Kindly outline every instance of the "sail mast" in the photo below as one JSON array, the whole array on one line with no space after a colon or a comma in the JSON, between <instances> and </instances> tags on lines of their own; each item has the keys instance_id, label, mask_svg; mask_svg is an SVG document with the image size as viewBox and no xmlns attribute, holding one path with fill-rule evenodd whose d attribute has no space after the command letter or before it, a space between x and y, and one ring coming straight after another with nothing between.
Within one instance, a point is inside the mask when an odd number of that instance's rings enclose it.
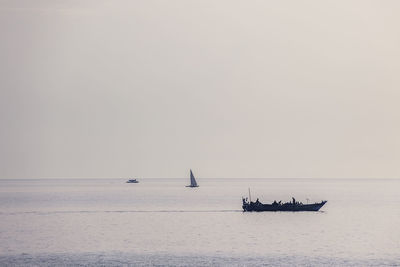
<instances>
[{"instance_id":1,"label":"sail mast","mask_svg":"<svg viewBox=\"0 0 400 267\"><path fill-rule=\"evenodd\" d=\"M249 200L251 203L251 197L250 188L248 188L249 194Z\"/></svg>"}]
</instances>

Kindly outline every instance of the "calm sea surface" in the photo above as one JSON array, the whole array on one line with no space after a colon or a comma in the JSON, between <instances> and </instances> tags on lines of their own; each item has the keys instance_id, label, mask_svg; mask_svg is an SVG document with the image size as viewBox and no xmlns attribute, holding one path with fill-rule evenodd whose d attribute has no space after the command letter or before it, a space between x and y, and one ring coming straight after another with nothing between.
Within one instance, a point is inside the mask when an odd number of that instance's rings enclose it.
<instances>
[{"instance_id":1,"label":"calm sea surface","mask_svg":"<svg viewBox=\"0 0 400 267\"><path fill-rule=\"evenodd\" d=\"M141 179L139 184L127 184L124 179L52 179L28 180L0 180L0 266L101 265L172 265L184 265L291 266L296 265L321 266L400 266L400 180L388 179L198 179L199 188L186 188L189 179ZM289 201L293 196L302 203L329 200L320 212L279 212L245 213L241 211L241 196L247 196L250 186L253 200L258 197L263 203L275 200Z\"/></svg>"}]
</instances>

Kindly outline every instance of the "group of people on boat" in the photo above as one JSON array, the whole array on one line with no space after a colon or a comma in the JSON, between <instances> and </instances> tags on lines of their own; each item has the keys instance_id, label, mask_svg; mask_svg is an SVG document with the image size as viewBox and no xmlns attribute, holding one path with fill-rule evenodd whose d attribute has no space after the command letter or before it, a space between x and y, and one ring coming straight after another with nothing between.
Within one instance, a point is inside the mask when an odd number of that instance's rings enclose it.
<instances>
[{"instance_id":1,"label":"group of people on boat","mask_svg":"<svg viewBox=\"0 0 400 267\"><path fill-rule=\"evenodd\" d=\"M277 202L275 199L273 203L272 204L272 205L277 206L277 205L281 205L281 201Z\"/></svg>"},{"instance_id":2,"label":"group of people on boat","mask_svg":"<svg viewBox=\"0 0 400 267\"><path fill-rule=\"evenodd\" d=\"M291 202L287 202L282 204L282 201L277 202L275 199L272 204L273 206L290 205L303 205L303 203L301 202L296 201L294 197L292 197L292 201ZM247 197L242 199L244 204L247 203L251 205L262 205L262 204L259 200L259 198L257 198L255 202L250 201L249 203Z\"/></svg>"}]
</instances>

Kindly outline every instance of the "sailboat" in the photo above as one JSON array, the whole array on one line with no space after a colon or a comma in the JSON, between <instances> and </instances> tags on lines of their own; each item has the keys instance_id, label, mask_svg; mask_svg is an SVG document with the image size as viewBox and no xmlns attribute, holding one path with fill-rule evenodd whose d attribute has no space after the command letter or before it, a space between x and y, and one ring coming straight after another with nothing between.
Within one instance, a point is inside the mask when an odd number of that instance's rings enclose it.
<instances>
[{"instance_id":1,"label":"sailboat","mask_svg":"<svg viewBox=\"0 0 400 267\"><path fill-rule=\"evenodd\" d=\"M192 170L190 170L190 182L191 184L185 187L198 187L198 185L192 172Z\"/></svg>"}]
</instances>

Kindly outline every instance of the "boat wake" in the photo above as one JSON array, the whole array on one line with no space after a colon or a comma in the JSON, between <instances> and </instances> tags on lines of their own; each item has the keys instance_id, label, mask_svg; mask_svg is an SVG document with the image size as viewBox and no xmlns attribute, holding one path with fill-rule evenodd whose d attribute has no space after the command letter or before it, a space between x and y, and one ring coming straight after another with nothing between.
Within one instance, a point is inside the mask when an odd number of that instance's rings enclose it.
<instances>
[{"instance_id":1,"label":"boat wake","mask_svg":"<svg viewBox=\"0 0 400 267\"><path fill-rule=\"evenodd\" d=\"M0 212L0 215L15 215L30 214L41 215L62 214L86 213L197 213L201 212L208 213L233 212L244 212L241 210L111 210L99 211L82 210L78 211L33 211L11 212Z\"/></svg>"}]
</instances>

